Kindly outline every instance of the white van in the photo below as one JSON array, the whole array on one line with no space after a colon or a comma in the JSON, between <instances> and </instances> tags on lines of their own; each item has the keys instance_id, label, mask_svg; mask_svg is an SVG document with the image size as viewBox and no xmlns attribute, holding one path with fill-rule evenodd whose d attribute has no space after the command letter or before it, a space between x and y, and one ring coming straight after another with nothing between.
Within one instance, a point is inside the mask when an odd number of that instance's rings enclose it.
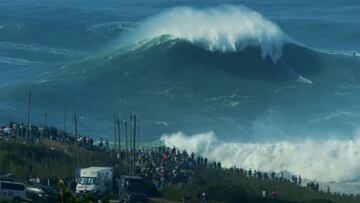
<instances>
[{"instance_id":1,"label":"white van","mask_svg":"<svg viewBox=\"0 0 360 203\"><path fill-rule=\"evenodd\" d=\"M82 194L86 193L98 195L103 195L112 191L112 187L113 169L112 167L91 167L87 168L84 168L80 169L80 176L79 180L77 184L76 191L77 194Z\"/></svg>"},{"instance_id":2,"label":"white van","mask_svg":"<svg viewBox=\"0 0 360 203\"><path fill-rule=\"evenodd\" d=\"M15 202L19 202L26 199L26 192L25 190L26 188L24 184L18 182L6 181L1 181L0 179L0 200L10 201Z\"/></svg>"}]
</instances>

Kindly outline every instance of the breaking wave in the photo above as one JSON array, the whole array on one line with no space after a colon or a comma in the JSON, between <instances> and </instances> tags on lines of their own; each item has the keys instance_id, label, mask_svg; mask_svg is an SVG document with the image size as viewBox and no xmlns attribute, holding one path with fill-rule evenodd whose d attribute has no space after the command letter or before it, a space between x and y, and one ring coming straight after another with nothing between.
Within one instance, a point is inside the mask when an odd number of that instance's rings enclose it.
<instances>
[{"instance_id":1,"label":"breaking wave","mask_svg":"<svg viewBox=\"0 0 360 203\"><path fill-rule=\"evenodd\" d=\"M264 59L268 55L275 61L281 57L283 44L287 42L288 38L276 24L265 18L260 14L245 7L239 6L220 6L220 7L205 9L198 9L187 7L183 7L175 8L151 18L144 22L135 32L132 40L139 41L146 39L151 39L166 35L176 39L183 39L200 46L210 51L231 52L241 51L250 46L257 46L261 48L261 54Z\"/></svg>"},{"instance_id":2,"label":"breaking wave","mask_svg":"<svg viewBox=\"0 0 360 203\"><path fill-rule=\"evenodd\" d=\"M315 141L311 139L307 139L301 142L294 142L286 141L274 143L226 143L218 140L213 132L195 135L190 137L180 132L173 134L167 134L162 136L161 140L169 147L175 146L206 157L214 161L221 161L224 167L230 167L235 166L247 169L247 168L258 169L265 171L276 171L274 172L288 171L295 174L300 174L304 177L310 179L315 179L319 181L334 181L338 182L347 181L357 181L360 176L360 164L358 161L360 158L360 137L357 136L352 139L347 139L343 140L337 139L331 139L324 141Z\"/></svg>"}]
</instances>

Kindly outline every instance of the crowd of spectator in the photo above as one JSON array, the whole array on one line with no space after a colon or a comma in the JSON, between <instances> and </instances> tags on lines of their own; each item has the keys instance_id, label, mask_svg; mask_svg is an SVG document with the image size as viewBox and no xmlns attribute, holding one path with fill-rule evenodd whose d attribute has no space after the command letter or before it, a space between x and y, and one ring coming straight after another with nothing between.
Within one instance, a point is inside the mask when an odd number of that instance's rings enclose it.
<instances>
[{"instance_id":1,"label":"crowd of spectator","mask_svg":"<svg viewBox=\"0 0 360 203\"><path fill-rule=\"evenodd\" d=\"M33 142L38 142L42 140L48 140L57 141L62 143L71 145L76 144L77 140L80 147L91 149L96 147L100 149L109 150L109 144L108 140L102 138L101 137L96 146L92 136L87 136L79 135L76 137L73 133L64 131L65 130L60 130L55 127L49 126L43 126L29 125L28 132L27 131L26 124L14 122L10 122L10 123L4 126L0 126L0 138L7 139L14 139L18 138L23 139L27 139Z\"/></svg>"},{"instance_id":2,"label":"crowd of spectator","mask_svg":"<svg viewBox=\"0 0 360 203\"><path fill-rule=\"evenodd\" d=\"M153 183L157 187L161 189L165 186L170 185L174 185L183 184L187 183L192 176L195 170L202 168L207 167L208 163L207 158L199 157L195 157L195 153L188 154L185 150L181 151L177 148L159 147L159 150L137 150L135 157L135 175L142 176L146 180Z\"/></svg>"}]
</instances>

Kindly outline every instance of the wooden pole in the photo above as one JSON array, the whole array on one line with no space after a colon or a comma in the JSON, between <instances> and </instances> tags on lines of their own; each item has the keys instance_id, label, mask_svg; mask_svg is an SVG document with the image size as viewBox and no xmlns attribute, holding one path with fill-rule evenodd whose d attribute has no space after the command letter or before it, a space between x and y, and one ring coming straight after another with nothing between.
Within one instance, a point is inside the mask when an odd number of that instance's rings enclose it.
<instances>
[{"instance_id":1,"label":"wooden pole","mask_svg":"<svg viewBox=\"0 0 360 203\"><path fill-rule=\"evenodd\" d=\"M119 163L120 173L122 169L122 164L121 149L121 138L120 131L121 133L120 128L120 121L118 115L116 121L117 121L117 125L118 141L118 147L119 159Z\"/></svg>"},{"instance_id":2,"label":"wooden pole","mask_svg":"<svg viewBox=\"0 0 360 203\"><path fill-rule=\"evenodd\" d=\"M134 124L133 125L133 168L132 166L133 172L133 176L135 176L135 169L136 153L136 116L134 113L133 120Z\"/></svg>"},{"instance_id":3,"label":"wooden pole","mask_svg":"<svg viewBox=\"0 0 360 203\"><path fill-rule=\"evenodd\" d=\"M126 166L128 165L128 126L126 118L124 121L125 129L125 160ZM127 168L127 166L126 168L125 166L125 171Z\"/></svg>"},{"instance_id":4,"label":"wooden pole","mask_svg":"<svg viewBox=\"0 0 360 203\"><path fill-rule=\"evenodd\" d=\"M116 119L117 121L116 114L115 112L113 115L114 132L114 150L116 155L117 149L117 129L116 124L117 126Z\"/></svg>"},{"instance_id":5,"label":"wooden pole","mask_svg":"<svg viewBox=\"0 0 360 203\"><path fill-rule=\"evenodd\" d=\"M79 171L80 167L79 152L79 147L78 136L77 121L77 116L75 112L74 117L74 122L75 130L76 146L76 150L77 164L77 168Z\"/></svg>"},{"instance_id":6,"label":"wooden pole","mask_svg":"<svg viewBox=\"0 0 360 203\"><path fill-rule=\"evenodd\" d=\"M129 126L130 124L129 128L130 140L129 139L130 155L129 159L130 161L130 169L129 174L132 174L133 168L132 170L133 162L133 154L132 141L133 137L132 133L133 134L132 128L133 124L132 115L130 112L130 119L129 123L130 121Z\"/></svg>"},{"instance_id":7,"label":"wooden pole","mask_svg":"<svg viewBox=\"0 0 360 203\"><path fill-rule=\"evenodd\" d=\"M128 121L124 120L125 132L125 150L126 154L128 150L128 131L127 122Z\"/></svg>"},{"instance_id":8,"label":"wooden pole","mask_svg":"<svg viewBox=\"0 0 360 203\"><path fill-rule=\"evenodd\" d=\"M66 129L67 115L67 108L65 105L64 110L64 131L66 134Z\"/></svg>"},{"instance_id":9,"label":"wooden pole","mask_svg":"<svg viewBox=\"0 0 360 203\"><path fill-rule=\"evenodd\" d=\"M140 139L140 125L139 118L137 118L137 136L136 134L137 140L137 144L139 149L143 148L142 147Z\"/></svg>"},{"instance_id":10,"label":"wooden pole","mask_svg":"<svg viewBox=\"0 0 360 203\"><path fill-rule=\"evenodd\" d=\"M27 117L26 132L26 142L30 141L29 140L30 135L31 137L30 133L31 135L30 128L30 117L31 101L31 91L30 89L28 96L28 106Z\"/></svg>"}]
</instances>

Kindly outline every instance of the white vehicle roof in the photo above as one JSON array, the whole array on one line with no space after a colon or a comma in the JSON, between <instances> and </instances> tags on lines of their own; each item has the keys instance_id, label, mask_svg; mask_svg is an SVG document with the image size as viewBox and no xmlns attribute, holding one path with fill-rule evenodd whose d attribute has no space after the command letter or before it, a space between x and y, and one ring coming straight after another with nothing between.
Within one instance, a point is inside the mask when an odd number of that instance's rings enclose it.
<instances>
[{"instance_id":1,"label":"white vehicle roof","mask_svg":"<svg viewBox=\"0 0 360 203\"><path fill-rule=\"evenodd\" d=\"M107 171L111 170L112 172L112 167L90 167L86 168L82 168L80 172L80 176L83 177L97 177L97 172L107 170Z\"/></svg>"}]
</instances>

